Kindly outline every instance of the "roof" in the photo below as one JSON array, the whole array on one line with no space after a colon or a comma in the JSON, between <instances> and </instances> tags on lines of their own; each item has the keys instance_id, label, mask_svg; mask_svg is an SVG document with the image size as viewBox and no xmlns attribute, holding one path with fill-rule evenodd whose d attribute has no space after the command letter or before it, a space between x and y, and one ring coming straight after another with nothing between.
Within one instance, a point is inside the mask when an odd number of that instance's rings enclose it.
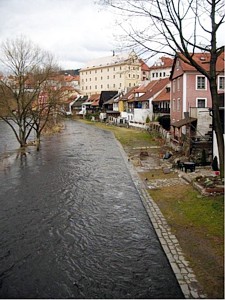
<instances>
[{"instance_id":1,"label":"roof","mask_svg":"<svg viewBox=\"0 0 225 300\"><path fill-rule=\"evenodd\" d=\"M112 98L108 100L103 103L103 105L108 104L113 104L114 102L114 98Z\"/></svg>"},{"instance_id":2,"label":"roof","mask_svg":"<svg viewBox=\"0 0 225 300\"><path fill-rule=\"evenodd\" d=\"M124 63L125 62L133 56L137 56L133 50L132 52L128 53L112 54L114 55L99 58L92 60L86 63L85 67L80 70L84 69L103 66L107 66Z\"/></svg>"},{"instance_id":3,"label":"roof","mask_svg":"<svg viewBox=\"0 0 225 300\"><path fill-rule=\"evenodd\" d=\"M103 104L104 103L118 94L118 92L116 91L102 91L100 97L100 102Z\"/></svg>"},{"instance_id":4,"label":"roof","mask_svg":"<svg viewBox=\"0 0 225 300\"><path fill-rule=\"evenodd\" d=\"M178 121L171 124L171 126L179 128L183 126L191 123L197 120L198 119L194 118L188 117L189 118L182 119Z\"/></svg>"},{"instance_id":5,"label":"roof","mask_svg":"<svg viewBox=\"0 0 225 300\"><path fill-rule=\"evenodd\" d=\"M156 83L154 81L148 82L150 81L146 81L138 87L137 86L134 90L135 93L146 93L149 89L150 91L151 87Z\"/></svg>"},{"instance_id":6,"label":"roof","mask_svg":"<svg viewBox=\"0 0 225 300\"><path fill-rule=\"evenodd\" d=\"M170 87L166 86L159 94L156 98L154 98L152 102L170 101Z\"/></svg>"},{"instance_id":7,"label":"roof","mask_svg":"<svg viewBox=\"0 0 225 300\"><path fill-rule=\"evenodd\" d=\"M99 100L100 96L100 94L94 94L92 95L88 98L88 102L92 102L98 100Z\"/></svg>"},{"instance_id":8,"label":"roof","mask_svg":"<svg viewBox=\"0 0 225 300\"><path fill-rule=\"evenodd\" d=\"M163 56L165 57L160 57L159 59L155 61L153 65L148 69L152 70L159 69L172 68L174 59L169 57L167 57Z\"/></svg>"},{"instance_id":9,"label":"roof","mask_svg":"<svg viewBox=\"0 0 225 300\"><path fill-rule=\"evenodd\" d=\"M144 71L149 71L150 69L148 65L141 59L139 60L141 64L141 70Z\"/></svg>"},{"instance_id":10,"label":"roof","mask_svg":"<svg viewBox=\"0 0 225 300\"><path fill-rule=\"evenodd\" d=\"M72 106L73 107L79 107L86 101L88 97L86 96L80 96L75 102Z\"/></svg>"},{"instance_id":11,"label":"roof","mask_svg":"<svg viewBox=\"0 0 225 300\"><path fill-rule=\"evenodd\" d=\"M131 98L133 98L134 94L134 90L138 87L132 87L127 93L122 96L120 100L125 101Z\"/></svg>"},{"instance_id":12,"label":"roof","mask_svg":"<svg viewBox=\"0 0 225 300\"><path fill-rule=\"evenodd\" d=\"M163 78L156 80L150 82L152 83L150 87L149 85L149 89L145 94L138 98L138 101L144 101L148 100L154 96L154 95L158 93L169 84L170 81L169 78Z\"/></svg>"},{"instance_id":13,"label":"roof","mask_svg":"<svg viewBox=\"0 0 225 300\"><path fill-rule=\"evenodd\" d=\"M210 57L211 57L210 53L196 53L192 55L193 60L204 69L206 70L204 71L209 71L210 65ZM182 58L187 61L187 59L181 53L177 53L176 57L175 57L173 65L171 75L171 79L176 65L176 63L178 59L180 63L180 67L183 72L188 72L192 71L198 72L195 67L186 62L185 62L180 58ZM218 57L216 66L216 70L219 72L225 71L224 70L224 53L223 51L219 57Z\"/></svg>"}]
</instances>

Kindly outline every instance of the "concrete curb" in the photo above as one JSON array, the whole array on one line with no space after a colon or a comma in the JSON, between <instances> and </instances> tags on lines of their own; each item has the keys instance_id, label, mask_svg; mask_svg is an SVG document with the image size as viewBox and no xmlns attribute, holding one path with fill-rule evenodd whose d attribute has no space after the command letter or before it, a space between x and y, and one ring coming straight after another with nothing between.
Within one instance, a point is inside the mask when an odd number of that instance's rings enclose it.
<instances>
[{"instance_id":1,"label":"concrete curb","mask_svg":"<svg viewBox=\"0 0 225 300\"><path fill-rule=\"evenodd\" d=\"M140 195L143 204L146 210L160 242L163 249L167 257L173 271L176 277L182 291L186 299L206 299L207 297L201 290L198 283L195 275L188 262L184 257L183 253L176 236L172 234L171 230L166 220L157 205L150 196L144 184L139 177L137 172L131 162L128 162L128 158L124 150L119 142L117 141L126 165L131 175L133 181Z\"/></svg>"}]
</instances>

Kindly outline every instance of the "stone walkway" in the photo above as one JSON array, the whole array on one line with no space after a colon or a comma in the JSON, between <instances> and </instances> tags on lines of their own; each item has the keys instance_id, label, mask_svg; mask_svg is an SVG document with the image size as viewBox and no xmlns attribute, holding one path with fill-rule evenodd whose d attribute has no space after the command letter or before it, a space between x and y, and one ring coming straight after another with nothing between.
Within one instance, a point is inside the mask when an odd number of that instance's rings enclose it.
<instances>
[{"instance_id":1,"label":"stone walkway","mask_svg":"<svg viewBox=\"0 0 225 300\"><path fill-rule=\"evenodd\" d=\"M189 265L189 262L185 258L176 236L172 234L170 227L167 222L157 205L150 196L148 192L146 187L146 183L143 182L138 175L138 171L140 171L140 166L134 167L131 161L129 160L121 145L119 143L121 150L122 154L132 177L134 183L141 197L144 206L147 212L155 230L164 251L172 268L183 293L186 299L204 299L208 297L201 291L195 275L192 269ZM166 179L168 183L176 184L181 181L186 185L184 179L180 178L173 180ZM157 183L160 184L160 181ZM165 182L162 183L165 185Z\"/></svg>"}]
</instances>

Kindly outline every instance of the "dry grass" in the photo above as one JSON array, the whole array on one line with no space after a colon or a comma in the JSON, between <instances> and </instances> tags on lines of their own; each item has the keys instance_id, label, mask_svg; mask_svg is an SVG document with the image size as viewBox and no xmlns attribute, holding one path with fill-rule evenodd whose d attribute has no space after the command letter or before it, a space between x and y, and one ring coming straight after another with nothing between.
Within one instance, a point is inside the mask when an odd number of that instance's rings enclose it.
<instances>
[{"instance_id":1,"label":"dry grass","mask_svg":"<svg viewBox=\"0 0 225 300\"><path fill-rule=\"evenodd\" d=\"M209 298L224 298L224 212L224 207L223 196L212 197L199 197L199 193L192 188L192 186L177 185L163 188L159 190L154 190L148 191L159 207L171 228L172 231L177 237L185 255L190 262L199 282L203 289L207 294Z\"/></svg>"}]
</instances>

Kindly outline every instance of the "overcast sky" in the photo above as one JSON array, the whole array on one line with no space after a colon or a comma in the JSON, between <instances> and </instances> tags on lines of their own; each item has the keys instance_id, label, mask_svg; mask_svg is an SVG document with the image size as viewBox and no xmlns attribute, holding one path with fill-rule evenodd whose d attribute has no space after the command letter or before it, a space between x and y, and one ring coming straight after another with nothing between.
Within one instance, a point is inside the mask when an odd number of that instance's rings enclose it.
<instances>
[{"instance_id":1,"label":"overcast sky","mask_svg":"<svg viewBox=\"0 0 225 300\"><path fill-rule=\"evenodd\" d=\"M115 15L103 9L103 7L96 4L97 0L0 0L0 42L23 35L43 49L51 52L55 57L62 69L75 69L84 67L87 62L96 58L112 55L113 50L118 50L118 45L117 41L118 33L118 27L115 26ZM222 33L218 38L224 45L224 37ZM133 25L137 26L137 22Z\"/></svg>"},{"instance_id":2,"label":"overcast sky","mask_svg":"<svg viewBox=\"0 0 225 300\"><path fill-rule=\"evenodd\" d=\"M92 0L0 0L0 10L1 14L0 21L0 42L9 38L13 38L17 36L23 35L42 48L51 52L56 58L60 66L64 69L75 69L84 66L87 61L104 56L111 55L116 46L114 42L115 38L113 32L113 15L105 11Z\"/></svg>"}]
</instances>

